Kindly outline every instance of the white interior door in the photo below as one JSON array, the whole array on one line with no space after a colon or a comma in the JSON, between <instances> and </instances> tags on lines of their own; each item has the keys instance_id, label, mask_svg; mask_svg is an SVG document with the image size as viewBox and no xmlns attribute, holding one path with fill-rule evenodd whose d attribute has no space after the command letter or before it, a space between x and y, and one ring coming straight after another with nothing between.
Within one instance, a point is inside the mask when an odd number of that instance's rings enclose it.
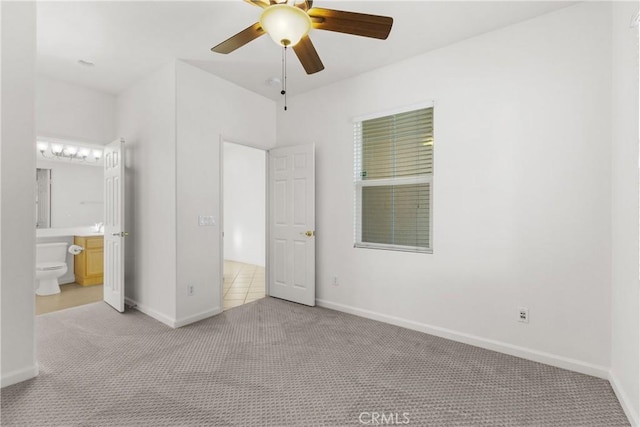
<instances>
[{"instance_id":1,"label":"white interior door","mask_svg":"<svg viewBox=\"0 0 640 427\"><path fill-rule=\"evenodd\" d=\"M120 312L124 312L124 238L126 234L124 230L124 189L124 139L118 139L105 147L104 154L104 204L105 208L104 217L104 301Z\"/></svg>"},{"instance_id":2,"label":"white interior door","mask_svg":"<svg viewBox=\"0 0 640 427\"><path fill-rule=\"evenodd\" d=\"M298 146L276 148L269 151L269 283L269 295L275 297L315 307L315 145Z\"/></svg>"}]
</instances>

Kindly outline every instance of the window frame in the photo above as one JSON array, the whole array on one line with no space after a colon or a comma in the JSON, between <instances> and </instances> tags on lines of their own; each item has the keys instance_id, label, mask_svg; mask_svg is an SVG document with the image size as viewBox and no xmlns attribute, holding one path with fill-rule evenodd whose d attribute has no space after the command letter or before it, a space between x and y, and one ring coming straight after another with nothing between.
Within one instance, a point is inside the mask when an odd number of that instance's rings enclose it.
<instances>
[{"instance_id":1,"label":"window frame","mask_svg":"<svg viewBox=\"0 0 640 427\"><path fill-rule=\"evenodd\" d=\"M406 252L432 254L434 246L433 227L434 214L433 210L434 190L435 160L432 165L432 173L416 176L362 180L360 167L363 166L356 161L362 158L362 140L356 141L355 134L357 125L365 121L404 113L424 109L435 108L435 102L430 101L421 103L357 117L352 120L354 132L354 156L353 161L354 183L354 207L353 216L354 238L354 248L388 250ZM412 185L417 184L429 184L429 248L393 244L362 242L362 193L364 187L389 186ZM433 127L434 143L436 139L434 123ZM433 158L435 159L435 143L433 149Z\"/></svg>"}]
</instances>

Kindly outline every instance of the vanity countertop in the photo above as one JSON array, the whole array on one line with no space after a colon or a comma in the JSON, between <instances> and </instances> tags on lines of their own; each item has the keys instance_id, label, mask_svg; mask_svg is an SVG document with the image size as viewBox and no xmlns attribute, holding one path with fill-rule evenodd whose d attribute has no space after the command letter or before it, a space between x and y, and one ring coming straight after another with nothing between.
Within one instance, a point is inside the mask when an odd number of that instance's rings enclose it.
<instances>
[{"instance_id":1,"label":"vanity countertop","mask_svg":"<svg viewBox=\"0 0 640 427\"><path fill-rule=\"evenodd\" d=\"M48 228L36 229L36 237L52 237L75 236L103 236L105 233L95 231L95 226L85 226L83 227L75 227L53 228Z\"/></svg>"}]
</instances>

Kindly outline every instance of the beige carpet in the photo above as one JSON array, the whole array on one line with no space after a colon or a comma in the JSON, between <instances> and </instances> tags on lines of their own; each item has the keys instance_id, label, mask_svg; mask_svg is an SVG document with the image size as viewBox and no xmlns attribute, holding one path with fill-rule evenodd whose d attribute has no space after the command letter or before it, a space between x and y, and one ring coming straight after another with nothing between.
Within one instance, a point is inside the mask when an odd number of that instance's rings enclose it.
<instances>
[{"instance_id":1,"label":"beige carpet","mask_svg":"<svg viewBox=\"0 0 640 427\"><path fill-rule=\"evenodd\" d=\"M627 421L607 381L322 308L310 308L270 298L265 298L227 311L217 317L174 330L132 309L121 315L101 302L37 317L37 335L41 373L37 378L1 390L1 426L309 426L313 425L344 426L399 424L422 426L627 426Z\"/></svg>"}]
</instances>

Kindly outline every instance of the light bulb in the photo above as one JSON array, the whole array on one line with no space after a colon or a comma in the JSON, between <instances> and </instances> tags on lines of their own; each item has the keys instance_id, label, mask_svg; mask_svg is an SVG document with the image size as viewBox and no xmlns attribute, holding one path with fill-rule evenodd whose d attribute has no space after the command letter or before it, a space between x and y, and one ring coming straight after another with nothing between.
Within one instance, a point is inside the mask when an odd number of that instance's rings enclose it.
<instances>
[{"instance_id":1,"label":"light bulb","mask_svg":"<svg viewBox=\"0 0 640 427\"><path fill-rule=\"evenodd\" d=\"M39 141L37 144L38 151L44 152L45 151L46 151L49 145L48 143L43 141Z\"/></svg>"},{"instance_id":2,"label":"light bulb","mask_svg":"<svg viewBox=\"0 0 640 427\"><path fill-rule=\"evenodd\" d=\"M77 152L77 148L73 146L67 146L64 151L65 153L66 154L70 156L75 156Z\"/></svg>"},{"instance_id":3,"label":"light bulb","mask_svg":"<svg viewBox=\"0 0 640 427\"><path fill-rule=\"evenodd\" d=\"M61 154L63 150L63 146L60 144L52 144L51 147L52 154L59 155Z\"/></svg>"},{"instance_id":4,"label":"light bulb","mask_svg":"<svg viewBox=\"0 0 640 427\"><path fill-rule=\"evenodd\" d=\"M93 150L93 155L96 160L97 160L101 158L103 153L102 150Z\"/></svg>"},{"instance_id":5,"label":"light bulb","mask_svg":"<svg viewBox=\"0 0 640 427\"><path fill-rule=\"evenodd\" d=\"M81 157L85 158L88 157L89 153L89 150L85 148L83 149L81 149L79 153Z\"/></svg>"}]
</instances>

